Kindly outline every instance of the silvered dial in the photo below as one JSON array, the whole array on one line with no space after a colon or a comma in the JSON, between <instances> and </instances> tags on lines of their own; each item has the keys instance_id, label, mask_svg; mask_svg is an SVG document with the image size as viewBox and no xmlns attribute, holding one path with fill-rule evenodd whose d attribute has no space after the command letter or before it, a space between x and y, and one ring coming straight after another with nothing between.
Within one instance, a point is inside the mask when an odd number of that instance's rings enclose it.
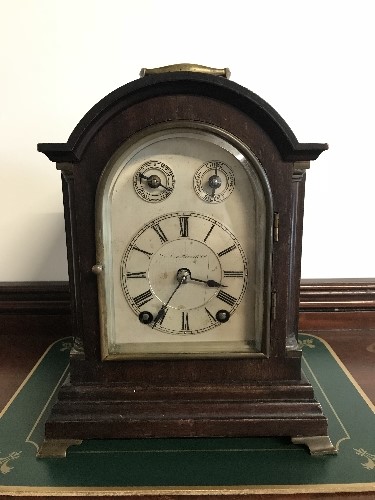
<instances>
[{"instance_id":1,"label":"silvered dial","mask_svg":"<svg viewBox=\"0 0 375 500\"><path fill-rule=\"evenodd\" d=\"M267 221L262 182L264 171L249 151L245 158L242 144L234 145L218 130L209 126L185 123L172 126L155 126L124 144L109 163L99 187L98 222L98 249L97 260L102 270L98 277L104 313L102 324L102 359L169 357L258 355L267 331L263 325L268 297L264 295L265 262L264 257Z\"/></svg>"}]
</instances>

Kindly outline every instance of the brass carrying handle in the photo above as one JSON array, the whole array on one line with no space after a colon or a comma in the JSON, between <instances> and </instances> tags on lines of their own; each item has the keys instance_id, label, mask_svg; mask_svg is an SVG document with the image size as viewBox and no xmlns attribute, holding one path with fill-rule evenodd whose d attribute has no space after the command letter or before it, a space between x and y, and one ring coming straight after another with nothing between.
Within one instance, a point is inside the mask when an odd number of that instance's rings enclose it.
<instances>
[{"instance_id":1,"label":"brass carrying handle","mask_svg":"<svg viewBox=\"0 0 375 500\"><path fill-rule=\"evenodd\" d=\"M229 68L218 69L200 65L185 63L177 64L165 66L157 68L147 69L149 68L142 68L140 72L140 77L150 76L148 75L156 74L172 72L186 72L201 73L208 74L216 76L221 76L229 79L231 74Z\"/></svg>"}]
</instances>

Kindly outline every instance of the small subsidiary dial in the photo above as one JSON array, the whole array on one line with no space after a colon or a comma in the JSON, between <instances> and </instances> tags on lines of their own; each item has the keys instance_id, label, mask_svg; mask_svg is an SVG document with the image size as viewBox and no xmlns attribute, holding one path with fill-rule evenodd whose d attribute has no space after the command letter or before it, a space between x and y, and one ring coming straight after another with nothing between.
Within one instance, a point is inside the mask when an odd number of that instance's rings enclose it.
<instances>
[{"instance_id":1,"label":"small subsidiary dial","mask_svg":"<svg viewBox=\"0 0 375 500\"><path fill-rule=\"evenodd\" d=\"M214 160L210 160L202 165L195 173L193 183L196 194L203 200L208 203L219 203L225 200L233 192L235 185L235 177L230 167L226 164L220 161Z\"/></svg>"},{"instance_id":2,"label":"small subsidiary dial","mask_svg":"<svg viewBox=\"0 0 375 500\"><path fill-rule=\"evenodd\" d=\"M146 201L153 203L163 201L171 195L173 191L175 183L175 179L172 171L169 166L162 162L154 160L151 160L144 163L135 173L133 179L133 184L136 194Z\"/></svg>"}]
</instances>

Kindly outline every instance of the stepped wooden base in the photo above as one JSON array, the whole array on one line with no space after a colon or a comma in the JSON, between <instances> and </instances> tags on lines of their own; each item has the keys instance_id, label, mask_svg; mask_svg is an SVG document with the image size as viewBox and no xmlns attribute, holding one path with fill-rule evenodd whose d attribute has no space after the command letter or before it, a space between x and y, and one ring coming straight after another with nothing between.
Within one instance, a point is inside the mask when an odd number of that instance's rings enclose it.
<instances>
[{"instance_id":1,"label":"stepped wooden base","mask_svg":"<svg viewBox=\"0 0 375 500\"><path fill-rule=\"evenodd\" d=\"M53 408L45 428L45 442L38 453L40 457L52 456L57 457L65 456L66 447L85 439L204 437L293 436L293 442L306 444L314 454L335 452L327 436L327 421L318 402L314 399L312 387L306 381L294 382L258 383L239 386L150 387L142 388L112 385L104 386L76 386L66 385L60 390L59 399Z\"/></svg>"}]
</instances>

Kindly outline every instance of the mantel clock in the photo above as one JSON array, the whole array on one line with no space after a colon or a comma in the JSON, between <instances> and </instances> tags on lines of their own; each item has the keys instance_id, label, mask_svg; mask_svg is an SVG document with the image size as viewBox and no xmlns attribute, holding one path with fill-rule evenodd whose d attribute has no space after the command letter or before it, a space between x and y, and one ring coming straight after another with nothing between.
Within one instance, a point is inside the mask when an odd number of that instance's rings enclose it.
<instances>
[{"instance_id":1,"label":"mantel clock","mask_svg":"<svg viewBox=\"0 0 375 500\"><path fill-rule=\"evenodd\" d=\"M307 444L312 453L335 453L327 434L327 422L309 384L301 373L301 351L297 343L299 290L305 170L327 148L327 144L299 143L289 127L271 106L250 91L229 80L229 71L190 65L177 65L142 71L141 78L118 89L97 103L81 120L66 143L37 145L62 173L74 339L70 360L70 378L62 387L45 428L45 441L40 450L39 456L64 456L67 447L84 439L116 438L232 436L290 436L294 442Z\"/></svg>"}]
</instances>

